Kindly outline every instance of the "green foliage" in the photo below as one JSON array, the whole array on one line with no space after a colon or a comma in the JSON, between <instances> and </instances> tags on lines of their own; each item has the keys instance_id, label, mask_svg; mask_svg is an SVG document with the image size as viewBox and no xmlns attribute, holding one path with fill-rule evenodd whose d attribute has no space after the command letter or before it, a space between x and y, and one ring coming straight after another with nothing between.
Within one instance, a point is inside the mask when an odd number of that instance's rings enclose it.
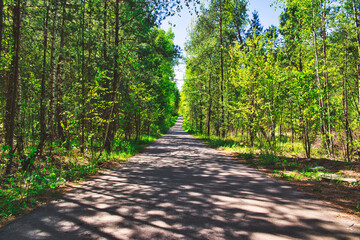
<instances>
[{"instance_id":1,"label":"green foliage","mask_svg":"<svg viewBox=\"0 0 360 240\"><path fill-rule=\"evenodd\" d=\"M275 1L283 10L278 28L272 26L264 31L259 20L258 12L254 12L247 30L244 23L237 30L232 23L235 15L227 6L241 6L242 11L237 14L246 20L246 3L237 0L238 5L234 3L212 1L208 8L203 9L199 17L190 30L186 50L188 54L186 76L181 98L181 111L184 116L184 124L190 133L199 133L226 139L230 137L240 140L245 146L258 148L262 152L285 153L302 157L325 157L335 159L357 160L359 149L358 139L360 135L359 114L360 99L358 62L360 45L359 39L360 33L358 22L360 18L360 9L356 1L313 1L281 0ZM224 62L224 78L226 82L222 83L221 62ZM223 35L218 35L222 18ZM219 3L224 5L221 13Z\"/></svg>"},{"instance_id":2,"label":"green foliage","mask_svg":"<svg viewBox=\"0 0 360 240\"><path fill-rule=\"evenodd\" d=\"M279 158L276 156L272 154L268 153L261 153L259 156L260 162L261 164L268 165L275 165L279 162Z\"/></svg>"},{"instance_id":3,"label":"green foliage","mask_svg":"<svg viewBox=\"0 0 360 240\"><path fill-rule=\"evenodd\" d=\"M27 3L23 1L5 1L2 17L0 53L0 121L0 173L1 209L5 209L3 216L12 215L33 204L37 195L62 185L66 182L81 179L98 171L101 167L112 161L121 161L138 152L170 128L177 119L180 95L175 83L174 67L180 57L180 50L174 43L174 34L171 30L165 31L158 27L161 20L181 8L176 1L154 2L149 1L139 2L99 1L56 1L38 0ZM15 22L15 2L20 3L21 39L15 39L14 30L17 26ZM6 135L11 123L8 116L12 116L14 132ZM14 94L10 96L9 83L17 86ZM15 41L20 44L17 57L14 45ZM16 71L18 71L19 79L12 79ZM14 60L19 60L19 67L14 67ZM14 104L15 108L9 109L9 104ZM188 1L187 6L195 1Z\"/></svg>"},{"instance_id":4,"label":"green foliage","mask_svg":"<svg viewBox=\"0 0 360 240\"><path fill-rule=\"evenodd\" d=\"M87 176L96 174L106 162L114 162L125 161L133 155L141 151L146 146L156 140L157 136L152 136L144 135L138 140L133 140L127 141L124 139L115 143L118 147L117 151L109 153L103 152L99 159L96 157L88 161L76 153L66 162L59 165L53 164L53 160L49 158L44 162L42 166L38 165L35 169L22 172L17 172L10 177L1 179L0 196L0 200L1 218L5 218L11 216L21 213L28 208L36 205L39 196L48 194L51 190L65 185L67 182L81 180L85 179ZM68 152L67 156L71 156Z\"/></svg>"},{"instance_id":5,"label":"green foliage","mask_svg":"<svg viewBox=\"0 0 360 240\"><path fill-rule=\"evenodd\" d=\"M286 173L282 172L281 175L282 178L284 178L289 181L293 180L295 177L295 173Z\"/></svg>"},{"instance_id":6,"label":"green foliage","mask_svg":"<svg viewBox=\"0 0 360 240\"><path fill-rule=\"evenodd\" d=\"M290 162L286 159L285 158L282 164L283 167L287 168L291 167L289 168L296 168L300 166L300 162L296 161L290 161Z\"/></svg>"},{"instance_id":7,"label":"green foliage","mask_svg":"<svg viewBox=\"0 0 360 240\"><path fill-rule=\"evenodd\" d=\"M253 154L255 153L250 152L248 153L241 153L240 152L239 157L244 159L249 160L253 159L255 155Z\"/></svg>"},{"instance_id":8,"label":"green foliage","mask_svg":"<svg viewBox=\"0 0 360 240\"><path fill-rule=\"evenodd\" d=\"M309 180L313 180L317 181L321 179L320 175L318 175L322 172L304 171L304 169L301 173L301 175L309 179Z\"/></svg>"},{"instance_id":9,"label":"green foliage","mask_svg":"<svg viewBox=\"0 0 360 240\"><path fill-rule=\"evenodd\" d=\"M290 172L286 172L282 171L280 173L280 170L274 170L274 172L273 176L278 177L280 177L286 179L287 181L291 181L295 179L297 177L296 175L296 171L292 172L288 173Z\"/></svg>"},{"instance_id":10,"label":"green foliage","mask_svg":"<svg viewBox=\"0 0 360 240\"><path fill-rule=\"evenodd\" d=\"M16 174L9 178L3 180L1 189L0 190L0 207L2 210L1 216L2 218L11 216L20 213L25 209L33 206L36 202L35 196L43 194L49 190L49 189L58 187L59 185L63 185L66 181L66 179L63 170L55 167L51 166L46 168L38 168L33 171L29 172L20 173Z\"/></svg>"}]
</instances>

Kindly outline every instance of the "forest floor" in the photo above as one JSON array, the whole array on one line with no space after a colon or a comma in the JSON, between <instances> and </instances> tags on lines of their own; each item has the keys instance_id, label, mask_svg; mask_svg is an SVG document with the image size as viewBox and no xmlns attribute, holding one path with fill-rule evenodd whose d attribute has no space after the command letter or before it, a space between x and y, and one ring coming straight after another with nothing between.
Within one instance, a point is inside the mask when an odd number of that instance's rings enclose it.
<instances>
[{"instance_id":1,"label":"forest floor","mask_svg":"<svg viewBox=\"0 0 360 240\"><path fill-rule=\"evenodd\" d=\"M7 225L0 229L0 239L164 239L358 239L360 232L360 220L308 195L296 190L290 186L267 176L263 173L245 165L202 143L183 131L181 126L182 117L169 132L147 148L143 153L136 155L119 167L105 172L94 178L75 186L60 197Z\"/></svg>"}]
</instances>

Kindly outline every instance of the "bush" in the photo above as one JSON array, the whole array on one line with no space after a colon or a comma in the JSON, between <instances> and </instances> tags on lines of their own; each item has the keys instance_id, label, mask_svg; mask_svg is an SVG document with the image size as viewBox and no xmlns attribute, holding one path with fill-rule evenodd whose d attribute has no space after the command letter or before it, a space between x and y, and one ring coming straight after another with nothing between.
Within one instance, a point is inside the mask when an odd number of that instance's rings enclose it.
<instances>
[{"instance_id":1,"label":"bush","mask_svg":"<svg viewBox=\"0 0 360 240\"><path fill-rule=\"evenodd\" d=\"M265 165L274 165L279 162L279 158L276 156L272 154L268 153L261 153L259 156L260 162Z\"/></svg>"}]
</instances>

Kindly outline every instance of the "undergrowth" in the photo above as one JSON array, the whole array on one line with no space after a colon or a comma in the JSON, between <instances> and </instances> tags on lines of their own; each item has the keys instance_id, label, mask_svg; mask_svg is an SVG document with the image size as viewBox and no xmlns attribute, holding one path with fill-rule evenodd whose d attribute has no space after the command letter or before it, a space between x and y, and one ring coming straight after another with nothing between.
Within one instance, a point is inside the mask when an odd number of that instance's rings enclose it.
<instances>
[{"instance_id":1,"label":"undergrowth","mask_svg":"<svg viewBox=\"0 0 360 240\"><path fill-rule=\"evenodd\" d=\"M310 194L315 196L320 199L328 201L345 210L358 215L360 211L360 204L358 190L360 186L360 181L352 182L343 181L342 177L359 180L360 163L355 161L347 162L339 153L330 158L326 153L316 150L312 150L312 158L306 158L301 141L292 141L285 137L279 140L272 146L262 143L256 138L252 147L250 145L248 139L240 137L229 137L229 139L222 139L216 136L207 136L187 129L186 123L182 125L186 131L205 143L212 147L229 153L241 162L251 166L273 177L280 178L286 181L297 188ZM337 174L339 178L334 178Z\"/></svg>"},{"instance_id":2,"label":"undergrowth","mask_svg":"<svg viewBox=\"0 0 360 240\"><path fill-rule=\"evenodd\" d=\"M126 160L133 155L143 150L145 146L155 141L158 136L142 136L140 139L127 141L123 139L114 142L112 146L116 146L116 151L110 153L102 152L102 154L94 153L81 154L78 148L75 148L70 151L59 148L54 150L53 154L35 160L32 168L25 171L21 170L21 159L16 164L19 170L8 176L4 176L5 169L5 164L0 164L0 172L3 176L0 180L0 219L4 219L16 215L23 213L27 209L36 206L39 202L39 198L43 195L49 194L50 190L62 186L69 182L81 180L91 175L95 174L110 162L114 162L118 163Z\"/></svg>"},{"instance_id":3,"label":"undergrowth","mask_svg":"<svg viewBox=\"0 0 360 240\"><path fill-rule=\"evenodd\" d=\"M283 178L289 181L296 180L317 181L321 180L321 174L335 174L329 172L326 170L317 170L311 169L318 165L317 162L304 160L305 158L299 152L300 148L299 143L288 143L283 139L278 146L270 147L263 143L255 142L254 146L249 146L240 138L222 139L216 136L211 135L211 136L204 135L189 129L184 125L184 130L208 144L209 146L229 152L234 153L241 159L245 160L248 164L268 169L274 172L273 176ZM351 168L352 164L345 168Z\"/></svg>"}]
</instances>

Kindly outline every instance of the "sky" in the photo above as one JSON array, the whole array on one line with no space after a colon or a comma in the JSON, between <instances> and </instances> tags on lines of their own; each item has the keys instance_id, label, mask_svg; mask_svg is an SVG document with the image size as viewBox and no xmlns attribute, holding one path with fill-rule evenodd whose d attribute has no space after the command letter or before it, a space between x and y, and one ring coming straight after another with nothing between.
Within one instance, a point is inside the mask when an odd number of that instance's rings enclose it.
<instances>
[{"instance_id":1,"label":"sky","mask_svg":"<svg viewBox=\"0 0 360 240\"><path fill-rule=\"evenodd\" d=\"M162 24L161 27L162 29L167 30L171 27L175 35L174 43L179 46L180 46L183 51L183 55L185 55L184 48L187 36L187 30L189 27L192 18L195 18L195 14L191 15L185 6L181 13L180 11L180 17L177 13L175 16L167 18ZM249 0L248 11L249 18L252 18L252 13L255 9L258 11L261 24L264 26L264 29L272 25L279 26L279 17L281 10L271 6L273 0ZM181 63L175 69L176 78L177 85L180 90L183 83L183 76L185 72L185 64ZM172 27L169 22L176 25Z\"/></svg>"}]
</instances>

